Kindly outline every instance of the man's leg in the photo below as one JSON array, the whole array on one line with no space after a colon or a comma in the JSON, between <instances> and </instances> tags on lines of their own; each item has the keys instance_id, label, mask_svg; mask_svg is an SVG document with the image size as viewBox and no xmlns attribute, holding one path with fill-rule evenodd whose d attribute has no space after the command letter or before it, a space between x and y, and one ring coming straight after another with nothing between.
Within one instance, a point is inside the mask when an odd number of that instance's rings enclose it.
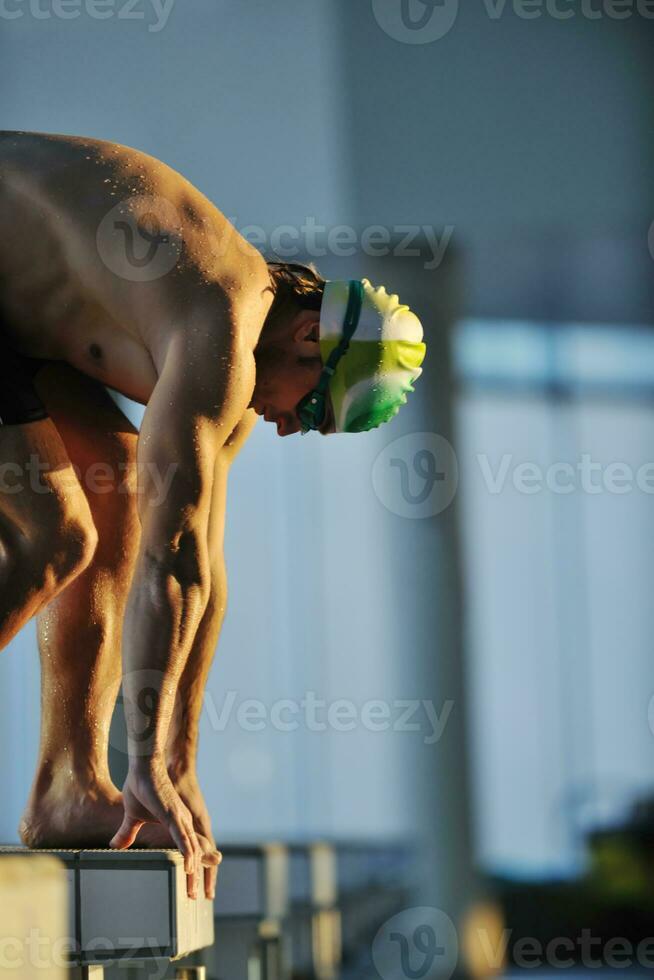
<instances>
[{"instance_id":1,"label":"man's leg","mask_svg":"<svg viewBox=\"0 0 654 980\"><path fill-rule=\"evenodd\" d=\"M92 563L39 613L38 622L42 693L41 746L30 799L21 824L21 838L31 846L106 846L122 819L121 796L111 780L108 765L109 730L121 677L121 632L123 615L139 541L139 524L136 510L134 479L137 432L102 386L68 366L46 365L36 377L36 386L61 437L85 495L99 537Z\"/></svg>"},{"instance_id":2,"label":"man's leg","mask_svg":"<svg viewBox=\"0 0 654 980\"><path fill-rule=\"evenodd\" d=\"M42 728L40 754L30 799L21 824L21 837L29 846L106 846L121 824L123 815L121 795L110 778L108 763L109 729L121 678L121 642L123 617L141 534L136 505L136 430L100 384L65 365L48 365L37 375L36 384L66 447L93 516L98 540L92 564L41 612L38 623L42 671ZM172 847L173 842L160 824L144 827L138 836L138 847ZM206 836L199 837L201 847L210 856L215 848Z\"/></svg>"},{"instance_id":3,"label":"man's leg","mask_svg":"<svg viewBox=\"0 0 654 980\"><path fill-rule=\"evenodd\" d=\"M65 588L90 563L96 543L96 535L87 501L80 487L61 439L51 419L45 418L24 424L0 424L0 650L7 645L24 624Z\"/></svg>"}]
</instances>

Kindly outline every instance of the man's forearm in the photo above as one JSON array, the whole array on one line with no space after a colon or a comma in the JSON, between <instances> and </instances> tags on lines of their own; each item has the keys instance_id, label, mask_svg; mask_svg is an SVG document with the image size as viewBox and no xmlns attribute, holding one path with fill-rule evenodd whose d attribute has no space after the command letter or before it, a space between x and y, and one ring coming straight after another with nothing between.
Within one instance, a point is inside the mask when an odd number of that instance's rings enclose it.
<instances>
[{"instance_id":1,"label":"man's forearm","mask_svg":"<svg viewBox=\"0 0 654 980\"><path fill-rule=\"evenodd\" d=\"M137 565L125 615L123 645L123 683L130 766L155 757L165 759L167 742L178 686L207 608L208 596L198 576L181 575L173 568L150 563L142 556Z\"/></svg>"},{"instance_id":2,"label":"man's forearm","mask_svg":"<svg viewBox=\"0 0 654 980\"><path fill-rule=\"evenodd\" d=\"M167 757L168 769L173 779L180 778L195 771L198 744L200 719L204 703L205 689L224 617L227 598L227 577L224 564L213 573L211 594L203 616L198 627L183 671L178 684L176 704L168 735Z\"/></svg>"}]
</instances>

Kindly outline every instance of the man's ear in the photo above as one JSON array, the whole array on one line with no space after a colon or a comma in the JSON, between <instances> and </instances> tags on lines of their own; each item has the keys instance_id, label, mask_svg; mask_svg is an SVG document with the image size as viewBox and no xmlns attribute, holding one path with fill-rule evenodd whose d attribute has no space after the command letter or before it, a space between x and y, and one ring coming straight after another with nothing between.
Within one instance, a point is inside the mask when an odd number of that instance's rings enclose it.
<instances>
[{"instance_id":1,"label":"man's ear","mask_svg":"<svg viewBox=\"0 0 654 980\"><path fill-rule=\"evenodd\" d=\"M319 338L320 334L320 311L308 310L303 310L295 317L292 327L292 338L297 350L298 356L305 358L312 358L320 356Z\"/></svg>"}]
</instances>

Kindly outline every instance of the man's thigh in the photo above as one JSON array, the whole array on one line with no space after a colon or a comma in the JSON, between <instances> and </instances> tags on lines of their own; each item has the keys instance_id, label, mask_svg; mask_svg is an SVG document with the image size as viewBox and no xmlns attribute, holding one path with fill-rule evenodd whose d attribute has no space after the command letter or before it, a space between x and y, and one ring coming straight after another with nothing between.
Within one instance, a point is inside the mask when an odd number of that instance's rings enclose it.
<instances>
[{"instance_id":1,"label":"man's thigh","mask_svg":"<svg viewBox=\"0 0 654 980\"><path fill-rule=\"evenodd\" d=\"M88 515L88 507L64 444L52 419L45 418L34 422L0 425L0 516L6 536L30 539L37 532L55 530L58 523L74 517L77 511L81 511L80 517L83 521Z\"/></svg>"},{"instance_id":2,"label":"man's thigh","mask_svg":"<svg viewBox=\"0 0 654 980\"><path fill-rule=\"evenodd\" d=\"M49 362L35 377L35 386L58 432L90 507L99 537L99 552L106 552L111 546L118 552L138 539L138 520L136 510L136 450L138 431L117 406L102 384L66 364Z\"/></svg>"},{"instance_id":3,"label":"man's thigh","mask_svg":"<svg viewBox=\"0 0 654 980\"><path fill-rule=\"evenodd\" d=\"M85 496L78 482L62 441L52 421L46 418L34 422L0 425L0 649L4 649L21 627L73 581L91 563L97 541L91 513Z\"/></svg>"},{"instance_id":4,"label":"man's thigh","mask_svg":"<svg viewBox=\"0 0 654 980\"><path fill-rule=\"evenodd\" d=\"M46 362L28 357L14 350L8 343L6 325L0 312L0 512L6 534L13 536L20 531L27 540L35 530L46 528L51 529L61 510L63 518L78 503L88 516L88 509L75 476L66 447L35 386L35 378Z\"/></svg>"}]
</instances>

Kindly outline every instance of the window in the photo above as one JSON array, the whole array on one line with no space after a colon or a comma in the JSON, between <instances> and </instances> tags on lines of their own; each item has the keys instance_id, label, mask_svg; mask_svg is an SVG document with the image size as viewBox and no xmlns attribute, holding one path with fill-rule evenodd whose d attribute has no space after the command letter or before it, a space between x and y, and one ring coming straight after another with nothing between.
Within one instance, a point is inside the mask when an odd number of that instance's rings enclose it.
<instances>
[{"instance_id":1,"label":"window","mask_svg":"<svg viewBox=\"0 0 654 980\"><path fill-rule=\"evenodd\" d=\"M456 332L454 358L458 378L457 439L462 491L460 514L463 535L476 823L478 858L493 872L544 876L576 872L583 861L585 831L625 817L634 801L653 791L654 774L654 604L651 597L654 548L654 332L641 327L468 320Z\"/></svg>"}]
</instances>

